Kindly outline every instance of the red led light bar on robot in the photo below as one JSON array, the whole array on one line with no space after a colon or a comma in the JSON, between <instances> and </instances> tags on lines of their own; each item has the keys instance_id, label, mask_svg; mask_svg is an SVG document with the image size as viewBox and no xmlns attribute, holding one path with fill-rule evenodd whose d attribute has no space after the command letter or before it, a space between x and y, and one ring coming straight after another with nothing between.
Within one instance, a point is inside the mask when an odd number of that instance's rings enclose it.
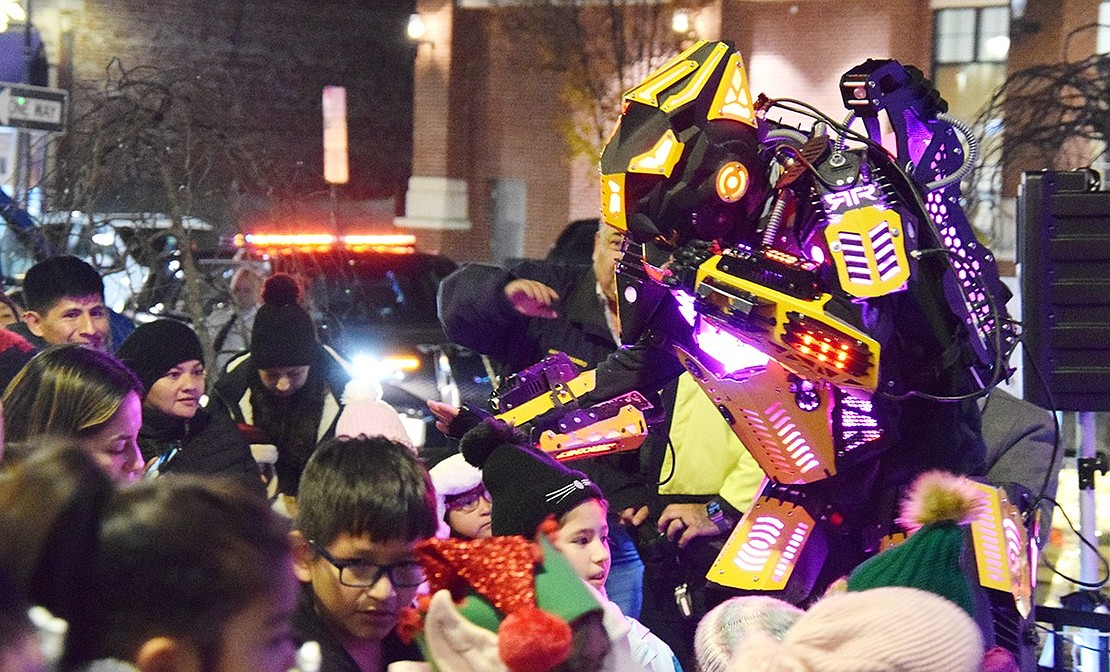
<instances>
[{"instance_id":1,"label":"red led light bar on robot","mask_svg":"<svg viewBox=\"0 0 1110 672\"><path fill-rule=\"evenodd\" d=\"M862 376L868 372L873 365L871 353L865 344L844 334L831 329L826 325L810 320L798 313L789 313L789 322L785 325L782 341L798 354L820 366L824 366L856 376Z\"/></svg>"}]
</instances>

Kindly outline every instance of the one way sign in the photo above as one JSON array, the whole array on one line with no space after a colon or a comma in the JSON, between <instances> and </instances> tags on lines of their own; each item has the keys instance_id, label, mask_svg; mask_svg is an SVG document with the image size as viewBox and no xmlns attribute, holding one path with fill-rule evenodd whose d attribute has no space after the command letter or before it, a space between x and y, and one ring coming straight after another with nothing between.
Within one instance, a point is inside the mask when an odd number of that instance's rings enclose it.
<instances>
[{"instance_id":1,"label":"one way sign","mask_svg":"<svg viewBox=\"0 0 1110 672\"><path fill-rule=\"evenodd\" d=\"M67 106L67 91L59 89L0 82L0 126L6 126L59 132L65 129Z\"/></svg>"}]
</instances>

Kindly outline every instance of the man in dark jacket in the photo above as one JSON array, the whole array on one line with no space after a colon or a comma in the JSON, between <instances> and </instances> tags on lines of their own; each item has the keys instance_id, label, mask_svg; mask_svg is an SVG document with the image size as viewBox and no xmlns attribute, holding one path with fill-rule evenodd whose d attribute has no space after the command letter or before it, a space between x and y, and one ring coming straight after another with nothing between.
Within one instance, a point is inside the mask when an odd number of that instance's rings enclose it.
<instances>
[{"instance_id":1,"label":"man in dark jacket","mask_svg":"<svg viewBox=\"0 0 1110 672\"><path fill-rule=\"evenodd\" d=\"M342 393L349 380L345 362L332 350L318 342L311 318L298 303L299 287L290 275L277 274L268 278L263 291L264 304L258 310L253 327L250 350L231 361L213 389L213 401L237 422L255 427L266 443L276 446L278 454L275 466L278 490L284 495L295 497L301 472L310 455L321 441L334 436L336 423L342 410ZM287 507L295 502L284 501Z\"/></svg>"}]
</instances>

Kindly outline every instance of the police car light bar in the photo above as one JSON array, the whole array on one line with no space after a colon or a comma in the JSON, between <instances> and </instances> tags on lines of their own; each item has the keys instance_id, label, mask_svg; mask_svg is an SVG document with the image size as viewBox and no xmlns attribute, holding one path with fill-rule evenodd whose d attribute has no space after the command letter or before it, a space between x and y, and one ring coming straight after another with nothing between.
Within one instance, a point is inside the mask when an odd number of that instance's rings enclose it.
<instances>
[{"instance_id":1,"label":"police car light bar","mask_svg":"<svg viewBox=\"0 0 1110 672\"><path fill-rule=\"evenodd\" d=\"M340 236L324 233L315 234L237 234L234 239L235 247L279 248L302 251L314 250L323 251L340 244L353 252L374 251L400 253L413 252L417 240L412 234L349 234Z\"/></svg>"}]
</instances>

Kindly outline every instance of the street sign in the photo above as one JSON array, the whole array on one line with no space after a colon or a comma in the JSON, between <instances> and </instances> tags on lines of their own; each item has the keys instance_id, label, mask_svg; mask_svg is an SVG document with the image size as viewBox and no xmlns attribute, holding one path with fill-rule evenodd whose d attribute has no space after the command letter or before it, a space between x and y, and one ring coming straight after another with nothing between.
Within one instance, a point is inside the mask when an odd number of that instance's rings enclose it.
<instances>
[{"instance_id":1,"label":"street sign","mask_svg":"<svg viewBox=\"0 0 1110 672\"><path fill-rule=\"evenodd\" d=\"M68 94L65 90L11 83L0 82L0 126L4 126L60 132L65 130Z\"/></svg>"}]
</instances>

